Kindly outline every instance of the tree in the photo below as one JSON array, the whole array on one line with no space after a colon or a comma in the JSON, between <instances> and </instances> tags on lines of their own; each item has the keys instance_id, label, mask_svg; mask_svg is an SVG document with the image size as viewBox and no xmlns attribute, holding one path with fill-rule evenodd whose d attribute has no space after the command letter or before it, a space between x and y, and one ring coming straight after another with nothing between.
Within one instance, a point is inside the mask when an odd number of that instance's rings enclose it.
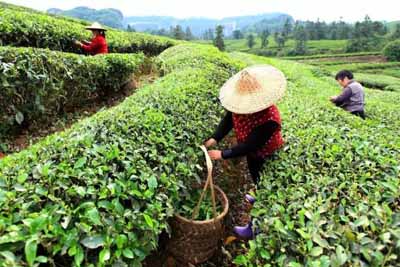
<instances>
[{"instance_id":1,"label":"tree","mask_svg":"<svg viewBox=\"0 0 400 267\"><path fill-rule=\"evenodd\" d=\"M249 34L247 38L247 44L250 49L254 47L255 43L255 38L253 34Z\"/></svg>"},{"instance_id":2,"label":"tree","mask_svg":"<svg viewBox=\"0 0 400 267\"><path fill-rule=\"evenodd\" d=\"M318 19L316 23L314 23L315 31L315 39L318 40L326 39L326 23L324 22L322 22Z\"/></svg>"},{"instance_id":3,"label":"tree","mask_svg":"<svg viewBox=\"0 0 400 267\"><path fill-rule=\"evenodd\" d=\"M275 41L278 46L279 49L281 49L285 47L286 39L283 34L279 33L280 32L275 32L274 37Z\"/></svg>"},{"instance_id":4,"label":"tree","mask_svg":"<svg viewBox=\"0 0 400 267\"><path fill-rule=\"evenodd\" d=\"M356 22L353 33L352 37L349 41L346 48L346 52L352 52L371 51L375 50L383 45L382 35L384 35L387 31L382 23L377 21L373 22L367 14L363 22Z\"/></svg>"},{"instance_id":5,"label":"tree","mask_svg":"<svg viewBox=\"0 0 400 267\"><path fill-rule=\"evenodd\" d=\"M233 38L236 39L243 39L243 37L244 37L242 32L239 30L234 30L232 34L233 34Z\"/></svg>"},{"instance_id":6,"label":"tree","mask_svg":"<svg viewBox=\"0 0 400 267\"><path fill-rule=\"evenodd\" d=\"M284 37L285 38L287 39L291 33L293 28L293 26L291 21L288 17L288 19L286 19L285 24L284 24L282 33Z\"/></svg>"},{"instance_id":7,"label":"tree","mask_svg":"<svg viewBox=\"0 0 400 267\"><path fill-rule=\"evenodd\" d=\"M307 35L305 29L303 25L297 25L294 31L294 39L296 40L295 45L294 54L298 55L302 55L306 54L307 50Z\"/></svg>"},{"instance_id":8,"label":"tree","mask_svg":"<svg viewBox=\"0 0 400 267\"><path fill-rule=\"evenodd\" d=\"M222 25L218 25L216 28L215 32L216 36L214 40L214 44L220 51L224 51L225 49L224 39L224 35L223 30L224 32L224 27Z\"/></svg>"},{"instance_id":9,"label":"tree","mask_svg":"<svg viewBox=\"0 0 400 267\"><path fill-rule=\"evenodd\" d=\"M391 34L390 39L394 40L396 39L400 39L400 23L398 24L396 24L396 26L395 31Z\"/></svg>"},{"instance_id":10,"label":"tree","mask_svg":"<svg viewBox=\"0 0 400 267\"><path fill-rule=\"evenodd\" d=\"M267 47L269 42L268 39L270 35L270 31L267 29L266 29L262 31L261 36L261 48L265 48Z\"/></svg>"},{"instance_id":11,"label":"tree","mask_svg":"<svg viewBox=\"0 0 400 267\"><path fill-rule=\"evenodd\" d=\"M388 33L388 29L386 25L379 21L374 21L372 24L373 32L378 35L386 35Z\"/></svg>"},{"instance_id":12,"label":"tree","mask_svg":"<svg viewBox=\"0 0 400 267\"><path fill-rule=\"evenodd\" d=\"M168 36L168 34L167 29L166 31L163 27L162 29L158 30L156 34L162 36Z\"/></svg>"},{"instance_id":13,"label":"tree","mask_svg":"<svg viewBox=\"0 0 400 267\"><path fill-rule=\"evenodd\" d=\"M187 41L194 39L194 37L189 26L186 28L185 35L185 40L189 40Z\"/></svg>"},{"instance_id":14,"label":"tree","mask_svg":"<svg viewBox=\"0 0 400 267\"><path fill-rule=\"evenodd\" d=\"M206 40L214 40L214 33L213 29L209 29L205 31L203 35L203 39Z\"/></svg>"},{"instance_id":15,"label":"tree","mask_svg":"<svg viewBox=\"0 0 400 267\"><path fill-rule=\"evenodd\" d=\"M400 40L396 40L387 44L383 50L383 54L387 57L389 61L400 61Z\"/></svg>"},{"instance_id":16,"label":"tree","mask_svg":"<svg viewBox=\"0 0 400 267\"><path fill-rule=\"evenodd\" d=\"M329 27L328 31L329 37L328 35L329 39L333 40L337 40L338 38L338 27L336 22L334 22L329 25Z\"/></svg>"},{"instance_id":17,"label":"tree","mask_svg":"<svg viewBox=\"0 0 400 267\"><path fill-rule=\"evenodd\" d=\"M173 38L177 39L178 40L184 40L185 38L185 33L183 31L182 27L179 25L177 25L173 30Z\"/></svg>"},{"instance_id":18,"label":"tree","mask_svg":"<svg viewBox=\"0 0 400 267\"><path fill-rule=\"evenodd\" d=\"M337 27L338 29L338 39L345 40L345 39L349 39L353 34L354 28L343 21L342 20L338 23Z\"/></svg>"},{"instance_id":19,"label":"tree","mask_svg":"<svg viewBox=\"0 0 400 267\"><path fill-rule=\"evenodd\" d=\"M128 24L127 29L128 32L134 32L137 30L135 30L133 26L132 28L132 26Z\"/></svg>"}]
</instances>

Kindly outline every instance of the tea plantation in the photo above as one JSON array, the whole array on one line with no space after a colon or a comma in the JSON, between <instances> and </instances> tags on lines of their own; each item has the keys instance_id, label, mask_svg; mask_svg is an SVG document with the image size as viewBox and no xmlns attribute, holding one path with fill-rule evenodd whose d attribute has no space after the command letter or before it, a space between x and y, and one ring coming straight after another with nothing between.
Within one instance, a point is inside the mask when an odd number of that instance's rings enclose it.
<instances>
[{"instance_id":1,"label":"tea plantation","mask_svg":"<svg viewBox=\"0 0 400 267\"><path fill-rule=\"evenodd\" d=\"M231 76L246 66L256 64L269 64L283 70L289 82L288 92L279 106L283 119L285 146L266 167L257 191L257 201L252 213L258 234L255 240L243 244L243 253L235 258L232 264L249 267L262 266L399 266L400 258L400 114L398 110L400 95L398 91L366 89L368 119L363 121L331 105L328 98L341 90L329 75L344 64L312 66L289 61L259 57L243 53L222 53L210 46L181 43L154 36L110 30L109 38L113 54L91 57L84 56L70 44L72 38L80 39L88 37L82 30L84 22L47 15L18 7L0 4L0 86L0 134L4 135L18 125L19 120L40 121L55 115L66 105L79 105L94 93L119 89L130 75L139 71L146 61L151 61L162 76L153 83L142 87L120 104L75 123L68 129L51 135L22 151L0 159L0 266L142 266L145 258L158 248L160 233L169 231L168 221L178 207L180 192L203 178L203 154L198 147L212 132L223 113L217 98L220 86ZM362 73L369 73L361 62L355 68ZM386 75L397 63L390 63L382 75Z\"/></svg>"},{"instance_id":2,"label":"tea plantation","mask_svg":"<svg viewBox=\"0 0 400 267\"><path fill-rule=\"evenodd\" d=\"M237 58L246 60L248 64L269 63L281 69L289 78L289 91L286 98L280 106L284 122L284 133L287 144L272 162L267 163L262 182L257 193L258 201L252 213L261 232L254 241L249 242L249 251L247 255L238 257L235 261L242 266L398 266L400 249L400 164L400 137L392 134L400 130L399 114L396 110L400 97L398 93L367 90L367 111L370 117L365 121L356 118L335 107L328 104L328 97L337 94L339 90L333 79L315 76L314 68L295 63L269 59L243 54L233 54Z\"/></svg>"},{"instance_id":3,"label":"tea plantation","mask_svg":"<svg viewBox=\"0 0 400 267\"><path fill-rule=\"evenodd\" d=\"M50 16L44 13L38 12L34 12L21 8L19 9L15 7L10 8L3 3L0 7L0 45L46 48L59 51L81 53L81 49L73 45L73 39L81 40L90 39L90 32L84 30L84 27L89 24L88 22L60 17ZM107 30L107 38L110 52L115 53L135 53L143 51L151 55L157 55L167 48L172 46L178 42L162 37L158 37L141 33L130 33L112 29Z\"/></svg>"}]
</instances>

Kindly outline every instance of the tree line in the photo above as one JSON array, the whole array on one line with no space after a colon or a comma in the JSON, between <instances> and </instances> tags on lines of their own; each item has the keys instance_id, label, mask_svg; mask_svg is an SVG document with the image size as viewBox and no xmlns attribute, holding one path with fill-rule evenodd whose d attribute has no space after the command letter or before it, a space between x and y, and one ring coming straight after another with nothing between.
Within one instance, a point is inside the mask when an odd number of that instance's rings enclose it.
<instances>
[{"instance_id":1,"label":"tree line","mask_svg":"<svg viewBox=\"0 0 400 267\"><path fill-rule=\"evenodd\" d=\"M271 35L279 50L283 50L285 48L287 41L291 39L295 40L295 45L294 50L287 52L292 55L303 55L307 53L307 42L310 40L349 40L346 48L346 52L369 51L383 45L384 40L387 40L389 30L385 24L379 21L372 21L370 17L366 16L364 20L351 24L341 20L328 23L319 20L315 21L292 21L287 19L280 29L273 31L267 28L256 31L249 31L237 29L232 32L229 36L224 36L224 27L220 24L214 29L207 29L200 38L195 37L189 26L184 30L181 25L172 26L168 29L153 30L148 32L152 34L170 37L179 40L192 40L197 39L212 40L215 46L221 50L225 49L224 39L247 39L247 46L251 49L255 47L257 38L261 41L260 49L267 49L269 45ZM400 37L400 25L397 25L395 31L391 34L389 39L395 39ZM134 29L129 25L127 31L134 31Z\"/></svg>"}]
</instances>

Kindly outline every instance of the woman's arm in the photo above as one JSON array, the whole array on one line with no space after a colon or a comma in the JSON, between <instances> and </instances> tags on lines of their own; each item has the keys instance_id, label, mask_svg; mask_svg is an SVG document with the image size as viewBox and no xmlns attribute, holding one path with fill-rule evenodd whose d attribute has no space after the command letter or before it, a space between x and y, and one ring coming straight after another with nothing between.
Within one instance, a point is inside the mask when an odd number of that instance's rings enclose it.
<instances>
[{"instance_id":1,"label":"woman's arm","mask_svg":"<svg viewBox=\"0 0 400 267\"><path fill-rule=\"evenodd\" d=\"M233 124L232 113L228 111L220 122L217 128L212 137L214 139L218 142L220 142L232 129L233 128Z\"/></svg>"},{"instance_id":2,"label":"woman's arm","mask_svg":"<svg viewBox=\"0 0 400 267\"><path fill-rule=\"evenodd\" d=\"M350 87L348 87L343 90L342 94L332 99L332 102L338 106L341 106L342 104L350 99L352 95L352 91Z\"/></svg>"},{"instance_id":3,"label":"woman's arm","mask_svg":"<svg viewBox=\"0 0 400 267\"><path fill-rule=\"evenodd\" d=\"M81 45L81 47L84 51L88 53L92 53L97 50L99 50L97 49L103 45L103 44L102 40L99 38L94 38L88 45L84 44Z\"/></svg>"},{"instance_id":4,"label":"woman's arm","mask_svg":"<svg viewBox=\"0 0 400 267\"><path fill-rule=\"evenodd\" d=\"M264 124L257 127L253 130L245 142L237 145L231 148L222 151L222 158L227 159L239 157L247 155L256 151L264 146L272 136L279 127L278 123L274 121L269 121Z\"/></svg>"}]
</instances>

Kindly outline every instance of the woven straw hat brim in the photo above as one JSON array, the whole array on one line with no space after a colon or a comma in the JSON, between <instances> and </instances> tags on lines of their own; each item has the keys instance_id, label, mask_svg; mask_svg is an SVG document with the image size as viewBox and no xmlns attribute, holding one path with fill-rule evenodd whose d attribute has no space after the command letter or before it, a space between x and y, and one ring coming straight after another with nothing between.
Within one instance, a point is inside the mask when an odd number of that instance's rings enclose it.
<instances>
[{"instance_id":1,"label":"woven straw hat brim","mask_svg":"<svg viewBox=\"0 0 400 267\"><path fill-rule=\"evenodd\" d=\"M106 29L98 23L93 23L92 25L85 27L85 29L90 30L100 30L107 31L107 29Z\"/></svg>"},{"instance_id":2,"label":"woven straw hat brim","mask_svg":"<svg viewBox=\"0 0 400 267\"><path fill-rule=\"evenodd\" d=\"M285 76L280 70L268 65L259 65L246 68L231 78L221 87L219 98L223 107L229 111L238 114L250 114L258 112L267 108L277 103L284 95L286 89L287 83ZM247 71L251 76L255 78L260 86L259 90L240 92L237 87L239 81L243 72Z\"/></svg>"}]
</instances>

